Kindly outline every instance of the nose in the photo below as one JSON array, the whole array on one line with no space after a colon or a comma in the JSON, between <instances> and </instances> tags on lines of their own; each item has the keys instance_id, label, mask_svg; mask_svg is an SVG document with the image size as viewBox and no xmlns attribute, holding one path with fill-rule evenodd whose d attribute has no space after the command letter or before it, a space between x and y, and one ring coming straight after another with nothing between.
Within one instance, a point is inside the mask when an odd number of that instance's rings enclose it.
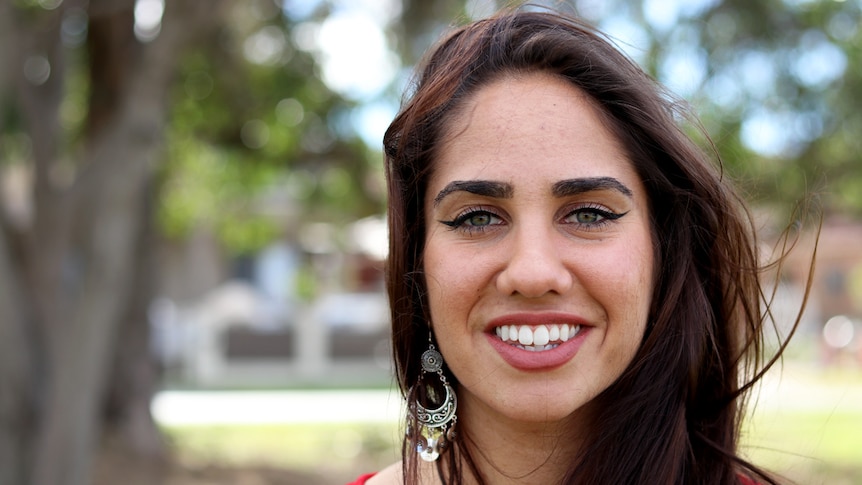
<instances>
[{"instance_id":1,"label":"nose","mask_svg":"<svg viewBox=\"0 0 862 485\"><path fill-rule=\"evenodd\" d=\"M497 290L506 295L520 295L527 298L537 298L554 293L562 295L572 288L573 276L560 254L555 243L556 239L562 237L551 228L539 228L534 227L524 227L510 235L510 250L507 263L498 275L496 280Z\"/></svg>"}]
</instances>

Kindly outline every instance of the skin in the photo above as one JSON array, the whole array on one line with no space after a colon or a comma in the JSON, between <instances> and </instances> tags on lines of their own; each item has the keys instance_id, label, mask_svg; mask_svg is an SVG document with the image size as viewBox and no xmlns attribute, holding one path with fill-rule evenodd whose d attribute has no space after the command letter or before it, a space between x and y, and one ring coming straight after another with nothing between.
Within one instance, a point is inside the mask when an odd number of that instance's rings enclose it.
<instances>
[{"instance_id":1,"label":"skin","mask_svg":"<svg viewBox=\"0 0 862 485\"><path fill-rule=\"evenodd\" d=\"M588 430L591 401L619 377L634 357L644 333L651 298L654 262L646 191L617 139L602 125L595 104L577 88L550 74L535 73L502 78L479 89L451 121L450 129L435 164L425 201L427 228L424 267L434 335L448 367L458 380L458 425L475 444L477 464L489 483L558 483L578 448L578 434ZM554 358L550 367L524 369L513 365L495 346L494 321L526 321L535 326L560 320L582 323L575 354L561 363ZM398 466L386 470L369 483L400 483ZM424 473L423 483L436 483L434 473Z\"/></svg>"}]
</instances>

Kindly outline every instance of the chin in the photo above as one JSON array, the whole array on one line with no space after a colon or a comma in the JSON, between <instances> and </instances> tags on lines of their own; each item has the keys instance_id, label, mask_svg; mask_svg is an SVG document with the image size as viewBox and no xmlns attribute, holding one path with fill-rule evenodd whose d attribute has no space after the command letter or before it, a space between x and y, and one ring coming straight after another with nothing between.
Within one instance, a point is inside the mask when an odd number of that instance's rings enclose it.
<instances>
[{"instance_id":1,"label":"chin","mask_svg":"<svg viewBox=\"0 0 862 485\"><path fill-rule=\"evenodd\" d=\"M523 415L522 420L526 422L545 423L557 423L563 421L575 419L582 407L578 406L579 407L556 408L541 410L538 413L537 410L528 410L521 415Z\"/></svg>"},{"instance_id":2,"label":"chin","mask_svg":"<svg viewBox=\"0 0 862 485\"><path fill-rule=\"evenodd\" d=\"M563 400L558 392L548 395L536 395L532 397L521 395L500 408L499 412L514 421L519 421L525 423L544 424L555 424L569 420L574 420L586 412L586 407L589 401L581 396L574 396Z\"/></svg>"}]
</instances>

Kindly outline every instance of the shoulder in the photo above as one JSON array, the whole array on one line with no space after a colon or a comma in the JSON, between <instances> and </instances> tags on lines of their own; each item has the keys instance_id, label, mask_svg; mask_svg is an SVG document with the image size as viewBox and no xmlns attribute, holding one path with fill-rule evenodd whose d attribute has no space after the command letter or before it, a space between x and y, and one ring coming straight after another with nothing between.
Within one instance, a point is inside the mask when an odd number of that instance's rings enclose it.
<instances>
[{"instance_id":1,"label":"shoulder","mask_svg":"<svg viewBox=\"0 0 862 485\"><path fill-rule=\"evenodd\" d=\"M402 485L403 481L402 472L402 467L400 462L391 465L376 474L367 481L365 485Z\"/></svg>"},{"instance_id":2,"label":"shoulder","mask_svg":"<svg viewBox=\"0 0 862 485\"><path fill-rule=\"evenodd\" d=\"M404 485L403 469L401 461L387 467L366 481L364 485ZM423 462L419 462L419 476L416 484L426 484L441 485L434 464Z\"/></svg>"},{"instance_id":3,"label":"shoulder","mask_svg":"<svg viewBox=\"0 0 862 485\"><path fill-rule=\"evenodd\" d=\"M372 473L371 473L369 474L362 475L354 481L351 482L345 485L364 485L368 483L369 479L370 479L376 474Z\"/></svg>"}]
</instances>

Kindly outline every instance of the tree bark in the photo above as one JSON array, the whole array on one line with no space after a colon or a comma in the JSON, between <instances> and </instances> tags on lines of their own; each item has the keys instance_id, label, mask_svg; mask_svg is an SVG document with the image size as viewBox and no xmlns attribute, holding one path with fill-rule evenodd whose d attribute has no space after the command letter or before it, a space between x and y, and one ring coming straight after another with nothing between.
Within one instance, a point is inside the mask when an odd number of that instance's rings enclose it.
<instances>
[{"instance_id":1,"label":"tree bark","mask_svg":"<svg viewBox=\"0 0 862 485\"><path fill-rule=\"evenodd\" d=\"M33 421L32 412L32 391L28 379L33 373L29 365L27 349L30 348L26 333L24 316L20 303L18 287L12 265L9 259L4 237L0 237L0 484L25 484L26 464L29 459L25 451L28 447L27 432Z\"/></svg>"},{"instance_id":2,"label":"tree bark","mask_svg":"<svg viewBox=\"0 0 862 485\"><path fill-rule=\"evenodd\" d=\"M93 39L89 44L91 113L79 156L64 154L65 163L76 161L74 178L58 179L59 148L64 142L58 116L65 85L65 51L60 34L64 10L77 3L73 0L50 12L31 5L13 8L0 0L0 26L4 27L4 45L18 45L17 55L7 56L15 77L17 107L32 143L34 218L31 225L17 230L0 216L0 459L0 484L83 485L90 483L92 452L100 437L103 398L121 327L130 310L137 315L131 328L146 331L142 300L130 297L136 289L141 233L150 214L145 201L152 188L153 172L160 162L169 91L181 51L196 35L218 23L223 1L193 0L167 2L160 36L149 44L142 45L133 37L133 0L111 1L91 0L87 6ZM20 66L36 55L48 60L52 73L41 83L23 75ZM147 421L149 397L139 393L127 403L144 427L155 429L151 419ZM138 349L138 359L149 358ZM153 388L141 387L144 394Z\"/></svg>"},{"instance_id":3,"label":"tree bark","mask_svg":"<svg viewBox=\"0 0 862 485\"><path fill-rule=\"evenodd\" d=\"M150 196L145 205L145 212L136 251L133 287L124 316L121 320L119 332L115 347L110 381L105 400L104 419L106 443L130 457L137 457L143 465L158 465L166 459L166 445L150 411L150 401L158 385L159 370L151 351L151 329L148 316L148 308L155 295L155 274L158 240L155 236L152 218L154 202Z\"/></svg>"},{"instance_id":4,"label":"tree bark","mask_svg":"<svg viewBox=\"0 0 862 485\"><path fill-rule=\"evenodd\" d=\"M30 472L33 463L32 448L42 402L41 394L44 390L44 349L41 344L42 328L38 325L55 308L41 299L49 300L54 288L41 285L43 268L56 258L56 248L63 244L60 237L44 240L38 239L36 225L28 228L10 220L4 210L0 215L0 356L0 408L0 483L23 484L30 483ZM51 197L45 190L49 163L54 159L58 127L56 120L63 78L61 54L56 47L59 38L57 13L26 18L4 1L0 6L4 74L0 87L4 100L11 104L17 101L32 147L32 166L43 201ZM52 69L51 75L41 84L31 75L29 80L25 74L27 62L39 58L46 60ZM49 227L56 216L56 211L42 210L39 228Z\"/></svg>"}]
</instances>

